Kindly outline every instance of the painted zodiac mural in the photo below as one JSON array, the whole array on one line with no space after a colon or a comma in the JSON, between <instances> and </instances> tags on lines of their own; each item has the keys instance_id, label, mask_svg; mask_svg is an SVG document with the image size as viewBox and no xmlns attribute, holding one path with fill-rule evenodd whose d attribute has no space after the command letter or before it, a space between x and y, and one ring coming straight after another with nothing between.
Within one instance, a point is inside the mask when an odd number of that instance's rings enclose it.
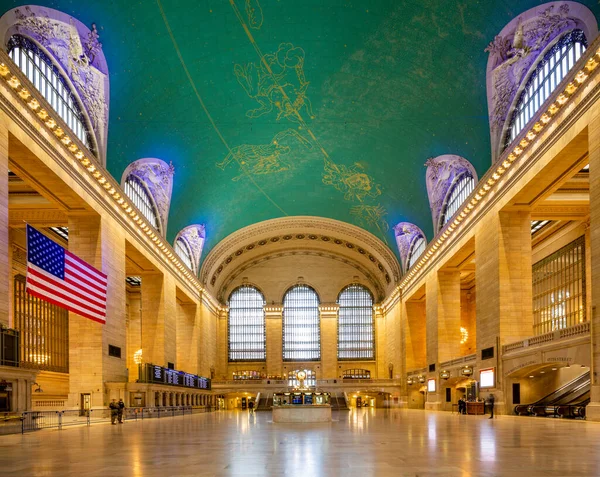
<instances>
[{"instance_id":1,"label":"painted zodiac mural","mask_svg":"<svg viewBox=\"0 0 600 477\"><path fill-rule=\"evenodd\" d=\"M291 149L290 145L281 143L288 139L294 139L301 145L308 149L312 148L310 142L296 131L292 129L288 129L275 135L273 139L270 143L262 145L250 145L246 144L232 148L230 153L224 159L216 165L223 170L234 160L239 164L242 173L231 180L236 181L247 175L263 175L276 173L289 170L293 168L293 163L286 156L290 153Z\"/></svg>"},{"instance_id":2,"label":"painted zodiac mural","mask_svg":"<svg viewBox=\"0 0 600 477\"><path fill-rule=\"evenodd\" d=\"M258 102L260 107L247 111L246 115L251 118L257 118L276 110L278 122L282 117L299 124L303 122L300 112L303 108L310 117L314 117L311 104L306 93L309 83L304 76L304 65L305 53L302 48L295 47L290 43L281 43L276 53L264 55L262 62L235 65L234 72L239 83L244 89L248 96Z\"/></svg>"},{"instance_id":3,"label":"painted zodiac mural","mask_svg":"<svg viewBox=\"0 0 600 477\"><path fill-rule=\"evenodd\" d=\"M344 165L337 165L331 161L326 159L324 172L322 180L324 184L333 186L339 191L344 193L345 200L357 200L361 202L367 197L374 198L381 194L381 190L379 185L374 183L373 179L368 175L362 171L362 166L359 164L354 164L351 168Z\"/></svg>"}]
</instances>

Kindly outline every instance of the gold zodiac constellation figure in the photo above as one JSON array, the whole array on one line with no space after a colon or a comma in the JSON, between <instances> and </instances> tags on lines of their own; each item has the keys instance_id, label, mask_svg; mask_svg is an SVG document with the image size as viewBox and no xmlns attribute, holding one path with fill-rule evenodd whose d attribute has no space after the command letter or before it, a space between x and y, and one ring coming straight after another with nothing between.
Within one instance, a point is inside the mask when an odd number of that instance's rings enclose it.
<instances>
[{"instance_id":1,"label":"gold zodiac constellation figure","mask_svg":"<svg viewBox=\"0 0 600 477\"><path fill-rule=\"evenodd\" d=\"M356 217L360 224L366 226L371 226L376 228L383 234L389 230L389 225L384 218L387 214L387 212L382 205L373 206L367 205L360 205L351 207L350 214Z\"/></svg>"},{"instance_id":2,"label":"gold zodiac constellation figure","mask_svg":"<svg viewBox=\"0 0 600 477\"><path fill-rule=\"evenodd\" d=\"M325 170L322 180L324 184L331 185L341 192L344 192L344 198L347 200L357 200L362 202L365 197L375 198L381 194L381 190L379 185L374 183L373 179L365 173L361 172L362 166L356 163L350 168L344 165L337 165L329 160L325 160Z\"/></svg>"},{"instance_id":3,"label":"gold zodiac constellation figure","mask_svg":"<svg viewBox=\"0 0 600 477\"><path fill-rule=\"evenodd\" d=\"M253 29L259 30L261 28L263 21L263 14L261 6L258 0L245 0L245 10L248 20L249 26Z\"/></svg>"},{"instance_id":4,"label":"gold zodiac constellation figure","mask_svg":"<svg viewBox=\"0 0 600 477\"><path fill-rule=\"evenodd\" d=\"M261 145L243 145L232 148L230 153L224 159L216 165L223 170L234 160L239 164L242 173L231 180L237 181L247 175L260 175L271 174L289 170L293 168L293 163L285 157L292 151L290 146L282 143L284 140L293 138L307 149L311 149L312 145L309 141L293 129L288 129L275 135L273 139L269 144Z\"/></svg>"},{"instance_id":5,"label":"gold zodiac constellation figure","mask_svg":"<svg viewBox=\"0 0 600 477\"><path fill-rule=\"evenodd\" d=\"M251 118L257 118L269 113L275 109L277 113L277 121L284 117L293 122L303 123L303 119L300 113L303 107L310 117L314 118L311 103L306 94L309 83L305 77L303 68L305 56L304 50L298 47L294 47L292 43L281 43L276 53L264 55L263 60L257 63L249 63L245 65L235 65L234 72L239 83L244 89L248 96L258 102L260 107L248 111L246 115Z\"/></svg>"}]
</instances>

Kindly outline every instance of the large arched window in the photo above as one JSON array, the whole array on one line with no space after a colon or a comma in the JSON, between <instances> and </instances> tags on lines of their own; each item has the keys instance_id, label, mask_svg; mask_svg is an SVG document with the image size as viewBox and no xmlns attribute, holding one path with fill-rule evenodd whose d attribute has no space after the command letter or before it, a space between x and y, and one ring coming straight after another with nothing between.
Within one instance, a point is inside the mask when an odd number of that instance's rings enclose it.
<instances>
[{"instance_id":1,"label":"large arched window","mask_svg":"<svg viewBox=\"0 0 600 477\"><path fill-rule=\"evenodd\" d=\"M358 284L352 284L342 290L338 298L339 309L338 318L338 360L375 360L373 308L373 297L367 288Z\"/></svg>"},{"instance_id":2,"label":"large arched window","mask_svg":"<svg viewBox=\"0 0 600 477\"><path fill-rule=\"evenodd\" d=\"M283 361L320 361L320 328L319 299L315 290L306 285L298 285L289 289L286 293L283 300Z\"/></svg>"},{"instance_id":3,"label":"large arched window","mask_svg":"<svg viewBox=\"0 0 600 477\"><path fill-rule=\"evenodd\" d=\"M124 191L128 197L132 200L134 204L155 229L162 233L162 230L160 218L155 206L145 186L140 179L130 174L125 181Z\"/></svg>"},{"instance_id":4,"label":"large arched window","mask_svg":"<svg viewBox=\"0 0 600 477\"><path fill-rule=\"evenodd\" d=\"M467 198L473 191L475 187L475 180L469 171L467 171L457 177L454 183L449 190L440 215L440 222L438 230L442 228L459 209Z\"/></svg>"},{"instance_id":5,"label":"large arched window","mask_svg":"<svg viewBox=\"0 0 600 477\"><path fill-rule=\"evenodd\" d=\"M427 244L425 238L421 235L417 235L413 240L411 244L410 249L408 256L408 270L414 265L425 250Z\"/></svg>"},{"instance_id":6,"label":"large arched window","mask_svg":"<svg viewBox=\"0 0 600 477\"><path fill-rule=\"evenodd\" d=\"M8 53L13 61L25 75L76 136L82 141L87 148L95 154L90 133L80 107L79 102L68 83L50 58L39 48L37 44L27 38L20 35L13 35L8 42Z\"/></svg>"},{"instance_id":7,"label":"large arched window","mask_svg":"<svg viewBox=\"0 0 600 477\"><path fill-rule=\"evenodd\" d=\"M266 357L266 341L265 326L264 297L260 291L254 287L244 285L234 290L229 298L228 331L228 345L229 361L264 361Z\"/></svg>"},{"instance_id":8,"label":"large arched window","mask_svg":"<svg viewBox=\"0 0 600 477\"><path fill-rule=\"evenodd\" d=\"M175 245L175 251L179 257L191 271L195 274L196 272L193 259L192 258L192 253L189 245L186 240L180 237L176 240Z\"/></svg>"},{"instance_id":9,"label":"large arched window","mask_svg":"<svg viewBox=\"0 0 600 477\"><path fill-rule=\"evenodd\" d=\"M584 34L581 30L577 29L566 34L551 48L547 52L531 74L517 102L507 130L505 142L505 148L515 139L558 86L586 50L587 42Z\"/></svg>"}]
</instances>

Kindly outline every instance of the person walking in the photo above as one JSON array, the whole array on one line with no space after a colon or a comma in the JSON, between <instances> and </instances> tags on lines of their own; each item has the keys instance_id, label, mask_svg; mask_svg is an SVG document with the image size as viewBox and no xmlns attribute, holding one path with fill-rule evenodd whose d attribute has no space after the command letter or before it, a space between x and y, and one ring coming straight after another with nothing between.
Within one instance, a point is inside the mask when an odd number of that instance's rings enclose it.
<instances>
[{"instance_id":1,"label":"person walking","mask_svg":"<svg viewBox=\"0 0 600 477\"><path fill-rule=\"evenodd\" d=\"M493 419L494 417L494 408L495 398L493 394L490 394L488 398L489 407L490 409L491 415L489 419Z\"/></svg>"},{"instance_id":2,"label":"person walking","mask_svg":"<svg viewBox=\"0 0 600 477\"><path fill-rule=\"evenodd\" d=\"M118 402L117 404L116 399L112 399L112 401L109 405L111 421L112 426L117 424L116 419L117 421L117 419L119 407Z\"/></svg>"},{"instance_id":3,"label":"person walking","mask_svg":"<svg viewBox=\"0 0 600 477\"><path fill-rule=\"evenodd\" d=\"M250 413L250 414L254 414L254 401L250 400L249 401L248 405Z\"/></svg>"},{"instance_id":4,"label":"person walking","mask_svg":"<svg viewBox=\"0 0 600 477\"><path fill-rule=\"evenodd\" d=\"M118 417L118 421L121 425L123 423L123 419L124 415L125 405L122 399L120 399L118 403L118 411L117 409Z\"/></svg>"}]
</instances>

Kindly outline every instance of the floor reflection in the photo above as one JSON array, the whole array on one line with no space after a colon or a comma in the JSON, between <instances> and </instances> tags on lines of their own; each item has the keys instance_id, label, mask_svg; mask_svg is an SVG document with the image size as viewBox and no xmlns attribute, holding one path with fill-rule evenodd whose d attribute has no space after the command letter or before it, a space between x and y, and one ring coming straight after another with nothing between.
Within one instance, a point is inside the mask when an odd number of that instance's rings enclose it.
<instances>
[{"instance_id":1,"label":"floor reflection","mask_svg":"<svg viewBox=\"0 0 600 477\"><path fill-rule=\"evenodd\" d=\"M479 416L465 416L441 412L363 408L333 413L334 422L315 424L274 424L270 412L225 411L214 413L130 422L121 426L99 425L0 437L0 467L3 475L41 475L132 476L136 477L194 475L229 476L376 477L429 474L458 476L479 475L555 475L595 475L600 465L600 457L590 450L590 444L600 441L600 426L594 423L501 416L494 420Z\"/></svg>"}]
</instances>

